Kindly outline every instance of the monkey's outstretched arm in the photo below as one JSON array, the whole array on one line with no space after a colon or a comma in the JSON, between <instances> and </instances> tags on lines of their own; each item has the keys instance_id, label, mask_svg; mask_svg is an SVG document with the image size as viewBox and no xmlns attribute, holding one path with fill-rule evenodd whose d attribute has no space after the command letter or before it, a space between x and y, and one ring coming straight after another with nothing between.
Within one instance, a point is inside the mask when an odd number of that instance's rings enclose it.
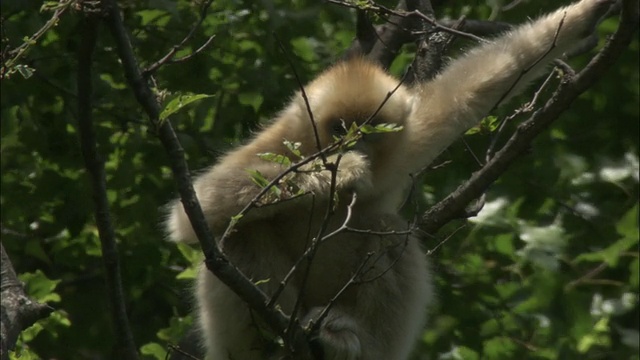
<instances>
[{"instance_id":1,"label":"monkey's outstretched arm","mask_svg":"<svg viewBox=\"0 0 640 360\"><path fill-rule=\"evenodd\" d=\"M554 59L560 57L592 32L600 14L609 6L611 0L583 0L532 22L520 26L506 34L490 42L473 49L463 57L455 61L442 73L432 81L417 87L415 97L415 104L406 129L408 152L408 159L415 159L409 171L415 171L427 165L442 151L452 143L465 131L472 127L496 106L507 101L543 73L548 64Z\"/></svg>"}]
</instances>

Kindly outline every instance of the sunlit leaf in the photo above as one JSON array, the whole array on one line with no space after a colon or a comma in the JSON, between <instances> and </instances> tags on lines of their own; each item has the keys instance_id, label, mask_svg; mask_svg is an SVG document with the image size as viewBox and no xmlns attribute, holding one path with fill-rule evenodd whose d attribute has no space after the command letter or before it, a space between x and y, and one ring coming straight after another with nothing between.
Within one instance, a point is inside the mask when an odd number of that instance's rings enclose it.
<instances>
[{"instance_id":1,"label":"sunlit leaf","mask_svg":"<svg viewBox=\"0 0 640 360\"><path fill-rule=\"evenodd\" d=\"M403 126L397 124L389 123L381 123L374 126L369 124L365 125L360 128L360 131L365 134L384 133L397 132L402 130Z\"/></svg>"},{"instance_id":2,"label":"sunlit leaf","mask_svg":"<svg viewBox=\"0 0 640 360\"><path fill-rule=\"evenodd\" d=\"M159 116L159 120L164 120L173 114L179 111L185 107L185 106L197 101L214 96L215 95L199 94L179 94L167 103L164 108L161 112Z\"/></svg>"},{"instance_id":3,"label":"sunlit leaf","mask_svg":"<svg viewBox=\"0 0 640 360\"><path fill-rule=\"evenodd\" d=\"M292 141L285 140L283 143L291 152L299 158L302 158L302 154L301 154L300 150L299 150L302 144L299 142L290 142Z\"/></svg>"},{"instance_id":4,"label":"sunlit leaf","mask_svg":"<svg viewBox=\"0 0 640 360\"><path fill-rule=\"evenodd\" d=\"M291 160L286 156L280 154L268 153L260 153L258 154L257 154L260 159L276 163L283 166L287 167L291 166Z\"/></svg>"},{"instance_id":5,"label":"sunlit leaf","mask_svg":"<svg viewBox=\"0 0 640 360\"><path fill-rule=\"evenodd\" d=\"M141 354L152 357L154 359L159 360L163 360L167 358L167 352L164 348L164 347L157 343L148 343L144 345L140 348L140 350Z\"/></svg>"},{"instance_id":6,"label":"sunlit leaf","mask_svg":"<svg viewBox=\"0 0 640 360\"><path fill-rule=\"evenodd\" d=\"M25 283L28 294L35 299L43 303L50 302L59 302L61 299L58 293L54 292L54 291L61 280L50 280L41 270L37 270L32 273L24 273L19 275L19 278Z\"/></svg>"},{"instance_id":7,"label":"sunlit leaf","mask_svg":"<svg viewBox=\"0 0 640 360\"><path fill-rule=\"evenodd\" d=\"M260 187L263 188L269 185L269 180L265 178L263 174L257 170L248 169L246 170L249 174L253 182Z\"/></svg>"}]
</instances>

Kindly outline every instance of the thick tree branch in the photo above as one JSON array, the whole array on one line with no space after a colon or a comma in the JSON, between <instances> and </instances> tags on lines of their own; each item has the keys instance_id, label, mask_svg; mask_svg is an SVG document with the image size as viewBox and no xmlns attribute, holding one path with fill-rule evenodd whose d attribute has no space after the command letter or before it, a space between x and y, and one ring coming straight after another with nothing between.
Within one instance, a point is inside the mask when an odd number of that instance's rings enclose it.
<instances>
[{"instance_id":1,"label":"thick tree branch","mask_svg":"<svg viewBox=\"0 0 640 360\"><path fill-rule=\"evenodd\" d=\"M412 65L412 71L408 81L411 83L421 83L426 82L434 78L441 70L444 64L444 55L454 38L452 34L441 32L430 32L431 25L425 22L423 35L418 36L416 53ZM460 27L464 22L462 19L456 26L456 28Z\"/></svg>"},{"instance_id":2,"label":"thick tree branch","mask_svg":"<svg viewBox=\"0 0 640 360\"><path fill-rule=\"evenodd\" d=\"M117 341L117 353L121 358L133 360L138 359L138 355L131 331L127 315L115 234L109 211L109 205L106 192L106 178L104 165L99 156L96 146L97 141L93 126L92 109L92 60L97 38L97 23L94 17L88 14L82 19L81 28L81 39L78 51L78 74L77 78L78 94L78 122L81 147L86 169L89 173L92 187L92 195L95 205L95 215L101 244L103 265L105 270L106 287Z\"/></svg>"},{"instance_id":3,"label":"thick tree branch","mask_svg":"<svg viewBox=\"0 0 640 360\"><path fill-rule=\"evenodd\" d=\"M207 267L224 283L232 289L278 334L285 340L285 345L292 347L286 350L295 351L295 357L303 359L312 358L307 340L302 330L299 326L295 328L292 334L285 333L288 323L288 318L281 311L267 306L268 300L265 294L252 283L241 271L231 264L218 247L208 226L192 185L187 164L185 160L184 153L169 120L160 121L159 116L161 110L160 105L150 88L143 78L128 35L121 18L119 9L115 0L106 1L107 10L106 23L115 41L118 55L122 63L127 80L136 98L157 130L159 138L169 156L170 163L185 211L194 229L203 250Z\"/></svg>"},{"instance_id":4,"label":"thick tree branch","mask_svg":"<svg viewBox=\"0 0 640 360\"><path fill-rule=\"evenodd\" d=\"M378 36L376 28L371 22L365 11L359 9L357 10L356 29L356 37L349 48L344 53L342 57L344 59L355 57L370 53L373 47L378 40Z\"/></svg>"},{"instance_id":5,"label":"thick tree branch","mask_svg":"<svg viewBox=\"0 0 640 360\"><path fill-rule=\"evenodd\" d=\"M578 96L585 91L604 75L626 49L638 27L638 0L624 0L619 26L616 32L606 43L604 47L590 62L583 70L560 86L542 108L520 125L502 149L481 169L472 175L470 179L448 196L435 205L423 215L419 227L428 233L434 233L449 221L459 217L464 213L464 208L475 199L481 196L492 183L518 158L530 147L531 142L565 111Z\"/></svg>"},{"instance_id":6,"label":"thick tree branch","mask_svg":"<svg viewBox=\"0 0 640 360\"><path fill-rule=\"evenodd\" d=\"M371 29L366 29L368 25L362 17L366 17L365 10L377 10L377 8L367 7L361 8L357 5L342 1L334 0L326 0L330 3L351 8L355 8L358 12L358 25L357 38L353 43L350 49L346 50L345 55L350 56L356 52L379 64L384 68L388 68L402 46L403 45L413 40L410 33L412 30L421 30L421 20L415 17L402 16L408 9L413 11L415 6L422 6L428 1L420 0L414 0L408 1L400 0L395 10L388 10L384 12L380 12L381 15L389 16L387 24L374 27Z\"/></svg>"},{"instance_id":7,"label":"thick tree branch","mask_svg":"<svg viewBox=\"0 0 640 360\"><path fill-rule=\"evenodd\" d=\"M0 242L0 296L1 300L0 305L0 359L9 359L8 352L14 348L19 335L25 329L32 325L38 320L48 317L53 309L47 305L38 303L29 298L24 291L23 285L17 277L11 262L5 250L4 246Z\"/></svg>"}]
</instances>

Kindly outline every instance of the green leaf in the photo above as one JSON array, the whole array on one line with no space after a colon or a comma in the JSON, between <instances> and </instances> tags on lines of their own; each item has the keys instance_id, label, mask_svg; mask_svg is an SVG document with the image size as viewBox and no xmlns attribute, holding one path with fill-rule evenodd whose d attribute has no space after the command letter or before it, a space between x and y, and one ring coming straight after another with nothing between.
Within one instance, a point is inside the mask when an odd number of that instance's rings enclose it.
<instances>
[{"instance_id":1,"label":"green leaf","mask_svg":"<svg viewBox=\"0 0 640 360\"><path fill-rule=\"evenodd\" d=\"M291 152L299 158L303 158L303 157L299 149L301 145L301 143L299 142L293 142L286 140L283 143Z\"/></svg>"},{"instance_id":2,"label":"green leaf","mask_svg":"<svg viewBox=\"0 0 640 360\"><path fill-rule=\"evenodd\" d=\"M268 278L266 279L257 280L254 284L254 285L258 286L260 285L269 283L271 279Z\"/></svg>"},{"instance_id":3,"label":"green leaf","mask_svg":"<svg viewBox=\"0 0 640 360\"><path fill-rule=\"evenodd\" d=\"M15 68L25 79L29 79L33 74L35 71L35 69L31 68L27 65L18 64L20 65L16 65Z\"/></svg>"},{"instance_id":4,"label":"green leaf","mask_svg":"<svg viewBox=\"0 0 640 360\"><path fill-rule=\"evenodd\" d=\"M185 280L191 280L196 279L198 272L197 270L192 267L190 267L180 272L177 276L176 274L176 279Z\"/></svg>"},{"instance_id":5,"label":"green leaf","mask_svg":"<svg viewBox=\"0 0 640 360\"><path fill-rule=\"evenodd\" d=\"M243 215L242 214L239 214L232 216L230 220L231 220L231 225L233 225L235 224L242 219Z\"/></svg>"},{"instance_id":6,"label":"green leaf","mask_svg":"<svg viewBox=\"0 0 640 360\"><path fill-rule=\"evenodd\" d=\"M514 342L510 339L506 337L494 337L484 342L483 347L483 354L489 359L513 359L517 348Z\"/></svg>"},{"instance_id":7,"label":"green leaf","mask_svg":"<svg viewBox=\"0 0 640 360\"><path fill-rule=\"evenodd\" d=\"M153 358L159 360L163 360L167 358L167 352L160 344L156 343L148 343L144 345L143 345L140 350L143 355L151 356Z\"/></svg>"},{"instance_id":8,"label":"green leaf","mask_svg":"<svg viewBox=\"0 0 640 360\"><path fill-rule=\"evenodd\" d=\"M638 204L628 211L616 225L616 230L622 237L614 242L613 244L602 250L579 255L575 260L578 263L583 261L594 262L606 262L609 266L614 267L616 266L621 256L625 252L633 247L636 247L640 241L639 237L640 235L637 224L638 212Z\"/></svg>"},{"instance_id":9,"label":"green leaf","mask_svg":"<svg viewBox=\"0 0 640 360\"><path fill-rule=\"evenodd\" d=\"M58 293L53 292L56 288L57 284L61 282L61 280L50 280L41 270L37 270L32 273L24 273L18 276L26 285L27 293L36 300L43 303L50 302L59 302L61 299Z\"/></svg>"},{"instance_id":10,"label":"green leaf","mask_svg":"<svg viewBox=\"0 0 640 360\"><path fill-rule=\"evenodd\" d=\"M486 116L478 125L473 127L465 132L465 135L470 135L478 133L483 133L492 132L496 130L499 123L497 116Z\"/></svg>"},{"instance_id":11,"label":"green leaf","mask_svg":"<svg viewBox=\"0 0 640 360\"><path fill-rule=\"evenodd\" d=\"M316 60L317 56L317 49L318 43L316 39L305 36L295 38L290 41L293 49L294 53L306 62L312 62Z\"/></svg>"},{"instance_id":12,"label":"green leaf","mask_svg":"<svg viewBox=\"0 0 640 360\"><path fill-rule=\"evenodd\" d=\"M478 353L470 348L463 346L459 346L455 348L456 354L454 358L462 360L476 360L480 359L480 357Z\"/></svg>"},{"instance_id":13,"label":"green leaf","mask_svg":"<svg viewBox=\"0 0 640 360\"><path fill-rule=\"evenodd\" d=\"M263 160L273 162L284 166L287 167L291 166L291 160L286 156L278 154L270 153L259 153L257 156Z\"/></svg>"},{"instance_id":14,"label":"green leaf","mask_svg":"<svg viewBox=\"0 0 640 360\"><path fill-rule=\"evenodd\" d=\"M203 259L203 254L200 250L186 244L182 243L175 243L182 256L192 264L199 264Z\"/></svg>"},{"instance_id":15,"label":"green leaf","mask_svg":"<svg viewBox=\"0 0 640 360\"><path fill-rule=\"evenodd\" d=\"M597 346L609 347L611 343L609 336L609 317L604 317L597 322L593 327L591 331L580 339L577 345L577 351L581 353L585 353L589 351L592 347Z\"/></svg>"},{"instance_id":16,"label":"green leaf","mask_svg":"<svg viewBox=\"0 0 640 360\"><path fill-rule=\"evenodd\" d=\"M183 336L193 325L193 315L188 315L186 316L173 316L170 320L169 327L161 329L157 333L158 338L166 342L173 343L177 343Z\"/></svg>"},{"instance_id":17,"label":"green leaf","mask_svg":"<svg viewBox=\"0 0 640 360\"><path fill-rule=\"evenodd\" d=\"M158 9L150 9L148 10L138 11L137 14L140 18L140 24L144 26L148 26L149 24L153 23L157 26L163 26L167 24L171 18L170 14L167 11Z\"/></svg>"},{"instance_id":18,"label":"green leaf","mask_svg":"<svg viewBox=\"0 0 640 360\"><path fill-rule=\"evenodd\" d=\"M250 175L253 182L261 188L263 188L269 185L269 180L264 177L258 170L246 169L246 170L249 174Z\"/></svg>"},{"instance_id":19,"label":"green leaf","mask_svg":"<svg viewBox=\"0 0 640 360\"><path fill-rule=\"evenodd\" d=\"M258 112L264 100L263 96L259 93L255 92L248 92L244 93L240 93L238 96L238 102L243 105L251 106L256 113Z\"/></svg>"},{"instance_id":20,"label":"green leaf","mask_svg":"<svg viewBox=\"0 0 640 360\"><path fill-rule=\"evenodd\" d=\"M360 130L363 134L386 133L394 132L398 132L402 130L403 126L397 124L391 123L381 123L374 126L368 124L361 127Z\"/></svg>"},{"instance_id":21,"label":"green leaf","mask_svg":"<svg viewBox=\"0 0 640 360\"><path fill-rule=\"evenodd\" d=\"M99 78L103 81L107 83L111 88L118 90L126 89L129 86L124 82L118 81L114 79L113 75L108 73L102 73L104 74L100 74Z\"/></svg>"},{"instance_id":22,"label":"green leaf","mask_svg":"<svg viewBox=\"0 0 640 360\"><path fill-rule=\"evenodd\" d=\"M39 356L29 348L25 346L23 347L10 352L9 355L9 359L12 360L41 360L41 357Z\"/></svg>"},{"instance_id":23,"label":"green leaf","mask_svg":"<svg viewBox=\"0 0 640 360\"><path fill-rule=\"evenodd\" d=\"M209 98L215 95L199 94L180 94L167 103L167 104L160 114L159 119L161 121L165 120L171 115L181 110L185 106L187 105L205 98Z\"/></svg>"}]
</instances>

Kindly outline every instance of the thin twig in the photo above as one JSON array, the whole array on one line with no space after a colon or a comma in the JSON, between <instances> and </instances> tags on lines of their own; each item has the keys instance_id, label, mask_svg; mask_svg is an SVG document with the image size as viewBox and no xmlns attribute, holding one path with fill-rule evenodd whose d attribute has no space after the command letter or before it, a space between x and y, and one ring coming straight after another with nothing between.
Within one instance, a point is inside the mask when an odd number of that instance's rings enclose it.
<instances>
[{"instance_id":1,"label":"thin twig","mask_svg":"<svg viewBox=\"0 0 640 360\"><path fill-rule=\"evenodd\" d=\"M328 202L324 217L316 236L312 240L306 258L308 262L303 275L301 283L298 290L298 294L290 319L289 326L289 330L297 323L296 320L299 309L301 308L306 287L312 264L320 244L329 225L330 220L333 216L335 211L335 205L336 198L334 195L336 194L337 174L342 155L339 153L334 166L329 168L331 172L330 190L328 196ZM354 194L353 202L357 201Z\"/></svg>"},{"instance_id":2,"label":"thin twig","mask_svg":"<svg viewBox=\"0 0 640 360\"><path fill-rule=\"evenodd\" d=\"M510 87L506 90L489 111L489 113L496 109L509 95L512 91L518 84L523 77L528 73L537 65L541 63L545 58L548 55L557 47L557 42L559 34L564 24L566 13L565 11L558 25L554 34L552 43L543 54L542 54L531 64L527 67L524 68L514 80Z\"/></svg>"},{"instance_id":3,"label":"thin twig","mask_svg":"<svg viewBox=\"0 0 640 360\"><path fill-rule=\"evenodd\" d=\"M310 323L307 325L309 333L313 333L318 331L321 324L323 320L327 316L329 311L340 296L351 286L355 283L355 279L360 275L362 270L369 260L373 255L372 251L366 254L364 259L350 278L343 286L329 301L318 316L315 319L311 319Z\"/></svg>"},{"instance_id":4,"label":"thin twig","mask_svg":"<svg viewBox=\"0 0 640 360\"><path fill-rule=\"evenodd\" d=\"M199 20L193 25L188 33L181 42L173 46L171 50L163 57L142 71L142 75L146 78L150 76L165 64L173 64L186 61L203 51L207 47L208 47L215 37L215 35L210 36L205 43L192 53L178 59L174 59L176 53L186 45L191 39L195 35L196 31L205 19L206 18L208 9L214 0L207 0L201 7Z\"/></svg>"},{"instance_id":5,"label":"thin twig","mask_svg":"<svg viewBox=\"0 0 640 360\"><path fill-rule=\"evenodd\" d=\"M485 162L490 160L494 153L499 139L506 129L506 124L516 117L521 114L526 113L533 111L534 107L538 102L539 98L543 91L551 82L551 81L555 76L556 71L552 71L547 77L543 83L536 91L532 99L528 102L519 108L512 114L509 116L504 118L500 123L497 130L492 137L490 144L487 149L485 153Z\"/></svg>"},{"instance_id":6,"label":"thin twig","mask_svg":"<svg viewBox=\"0 0 640 360\"><path fill-rule=\"evenodd\" d=\"M37 43L38 40L49 30L53 27L56 26L60 18L63 14L76 0L62 0L53 8L55 9L54 13L48 21L26 41L16 48L8 51L3 51L2 65L0 71L0 80L4 79L7 74L10 74L14 66L20 59L24 57L30 48ZM4 57L6 56L10 57L7 59Z\"/></svg>"},{"instance_id":7,"label":"thin twig","mask_svg":"<svg viewBox=\"0 0 640 360\"><path fill-rule=\"evenodd\" d=\"M487 40L469 33L461 31L442 25L431 17L418 10L406 11L400 11L391 9L372 1L368 1L363 5L359 3L350 3L345 1L335 0L327 0L328 3L332 3L340 6L363 10L369 10L381 14L395 15L401 17L417 17L427 22L432 25L434 29L446 32L466 38L482 43L487 42Z\"/></svg>"},{"instance_id":8,"label":"thin twig","mask_svg":"<svg viewBox=\"0 0 640 360\"><path fill-rule=\"evenodd\" d=\"M311 108L309 100L304 86L294 65L292 60L283 44L277 35L278 34L273 33L273 35L276 40L280 49L284 55L293 73L301 93L301 95L304 101L306 110L310 120L313 131L316 144L316 149L318 150L323 163L326 167L327 163L327 159L325 154L321 152L322 146L313 112Z\"/></svg>"},{"instance_id":9,"label":"thin twig","mask_svg":"<svg viewBox=\"0 0 640 360\"><path fill-rule=\"evenodd\" d=\"M431 255L436 252L435 251L443 245L449 240L460 230L466 227L466 224L463 224L455 229L453 232L443 239L434 247L426 252L427 257Z\"/></svg>"}]
</instances>

